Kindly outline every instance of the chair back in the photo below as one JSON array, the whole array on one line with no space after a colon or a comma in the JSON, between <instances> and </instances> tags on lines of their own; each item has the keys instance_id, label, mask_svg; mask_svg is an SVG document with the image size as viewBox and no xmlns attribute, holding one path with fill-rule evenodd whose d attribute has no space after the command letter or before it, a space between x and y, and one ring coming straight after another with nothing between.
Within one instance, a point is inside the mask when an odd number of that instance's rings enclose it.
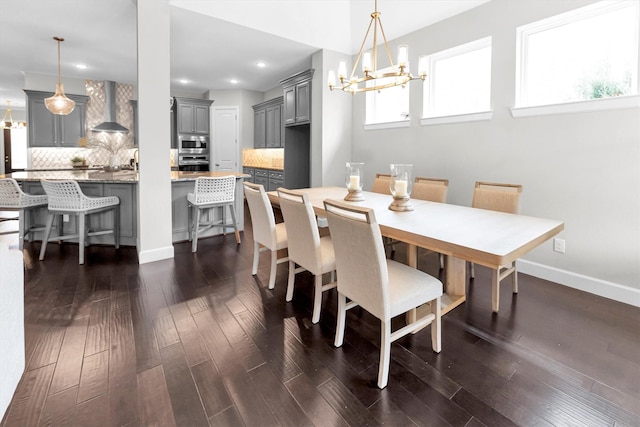
<instances>
[{"instance_id":1,"label":"chair back","mask_svg":"<svg viewBox=\"0 0 640 427\"><path fill-rule=\"evenodd\" d=\"M390 302L387 263L380 229L372 209L359 207L335 200L325 200L324 203L335 252L338 292L355 301L363 308L382 320L390 320Z\"/></svg>"},{"instance_id":2,"label":"chair back","mask_svg":"<svg viewBox=\"0 0 640 427\"><path fill-rule=\"evenodd\" d=\"M446 179L442 179L419 177L416 176L411 197L417 199L436 202L445 203L447 198L447 193L449 181Z\"/></svg>"},{"instance_id":3,"label":"chair back","mask_svg":"<svg viewBox=\"0 0 640 427\"><path fill-rule=\"evenodd\" d=\"M372 192L383 194L391 195L390 186L390 174L385 174L377 173L372 187Z\"/></svg>"},{"instance_id":4,"label":"chair back","mask_svg":"<svg viewBox=\"0 0 640 427\"><path fill-rule=\"evenodd\" d=\"M18 184L14 179L10 178L4 178L0 180L0 207L9 208L16 208L22 206L21 195L23 194Z\"/></svg>"},{"instance_id":5,"label":"chair back","mask_svg":"<svg viewBox=\"0 0 640 427\"><path fill-rule=\"evenodd\" d=\"M215 177L198 177L195 182L194 201L196 204L233 202L235 198L235 191L236 177L229 175L231 176Z\"/></svg>"},{"instance_id":6,"label":"chair back","mask_svg":"<svg viewBox=\"0 0 640 427\"><path fill-rule=\"evenodd\" d=\"M298 191L279 188L278 193L280 206L288 236L292 237L288 241L288 247L289 259L306 269L310 271L318 271L321 266L321 246L319 232L315 214L306 194Z\"/></svg>"},{"instance_id":7,"label":"chair back","mask_svg":"<svg viewBox=\"0 0 640 427\"><path fill-rule=\"evenodd\" d=\"M254 240L272 248L276 247L275 222L275 218L271 203L262 185L244 182L244 191L251 217Z\"/></svg>"},{"instance_id":8,"label":"chair back","mask_svg":"<svg viewBox=\"0 0 640 427\"><path fill-rule=\"evenodd\" d=\"M52 181L42 180L41 183L44 190L48 197L48 208L51 210L84 210L89 208L83 200L86 199L77 182L72 180L62 181Z\"/></svg>"},{"instance_id":9,"label":"chair back","mask_svg":"<svg viewBox=\"0 0 640 427\"><path fill-rule=\"evenodd\" d=\"M476 182L473 195L472 207L477 208L516 214L520 214L520 202L522 190L522 185L512 184L507 184L483 182Z\"/></svg>"}]
</instances>

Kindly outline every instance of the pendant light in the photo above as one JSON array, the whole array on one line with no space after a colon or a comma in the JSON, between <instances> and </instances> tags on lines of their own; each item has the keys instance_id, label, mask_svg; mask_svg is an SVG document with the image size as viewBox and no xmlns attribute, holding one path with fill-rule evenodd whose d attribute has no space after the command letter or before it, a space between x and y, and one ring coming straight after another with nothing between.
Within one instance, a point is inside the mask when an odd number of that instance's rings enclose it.
<instances>
[{"instance_id":1,"label":"pendant light","mask_svg":"<svg viewBox=\"0 0 640 427\"><path fill-rule=\"evenodd\" d=\"M14 121L12 116L10 104L10 100L6 100L7 108L0 124L0 129L17 129L25 127L23 122L18 122Z\"/></svg>"},{"instance_id":2,"label":"pendant light","mask_svg":"<svg viewBox=\"0 0 640 427\"><path fill-rule=\"evenodd\" d=\"M45 103L46 107L51 113L61 115L68 115L75 109L75 102L67 97L64 93L63 85L60 78L60 43L65 39L60 37L53 37L53 39L57 41L58 45L58 82L56 86L56 90L54 96L45 99Z\"/></svg>"}]
</instances>

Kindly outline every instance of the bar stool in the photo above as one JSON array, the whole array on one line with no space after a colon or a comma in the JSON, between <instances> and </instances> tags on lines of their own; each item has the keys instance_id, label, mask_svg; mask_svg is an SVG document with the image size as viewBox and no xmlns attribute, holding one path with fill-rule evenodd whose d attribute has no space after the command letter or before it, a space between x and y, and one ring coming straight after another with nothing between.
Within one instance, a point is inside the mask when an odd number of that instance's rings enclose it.
<instances>
[{"instance_id":1,"label":"bar stool","mask_svg":"<svg viewBox=\"0 0 640 427\"><path fill-rule=\"evenodd\" d=\"M16 181L11 178L2 178L0 181L0 210L5 211L19 211L18 219L19 223L18 231L19 237L19 249L23 250L24 237L28 234L37 231L41 231L45 229L44 225L31 225L25 229L25 213L41 208L47 205L48 199L46 195L32 195L23 192ZM7 231L5 232L0 232L0 235L15 233L15 231ZM33 233L30 238L33 239Z\"/></svg>"},{"instance_id":2,"label":"bar stool","mask_svg":"<svg viewBox=\"0 0 640 427\"><path fill-rule=\"evenodd\" d=\"M44 239L42 243L39 259L43 261L55 216L70 215L78 217L78 234L63 235L62 227L59 227L59 235L55 239L62 240L77 238L79 243L79 264L84 264L84 253L86 238L99 235L114 234L115 248L119 249L120 227L120 199L116 196L88 197L83 193L78 183L72 180L62 181L53 181L41 180L42 185L48 196L48 215ZM87 229L86 216L92 214L113 210L114 214L113 229L105 230L97 230Z\"/></svg>"},{"instance_id":3,"label":"bar stool","mask_svg":"<svg viewBox=\"0 0 640 427\"><path fill-rule=\"evenodd\" d=\"M212 227L220 227L225 228L230 227L234 228L237 244L241 243L239 232L236 220L235 201L235 193L236 177L231 175L222 177L200 177L196 178L195 187L195 192L187 194L190 221L189 240L192 241L192 252L196 252L198 236L200 232ZM212 220L202 223L200 222L202 209L210 210L217 207L222 207L222 220ZM229 206L232 218L232 224L226 224L224 217L226 206Z\"/></svg>"}]
</instances>

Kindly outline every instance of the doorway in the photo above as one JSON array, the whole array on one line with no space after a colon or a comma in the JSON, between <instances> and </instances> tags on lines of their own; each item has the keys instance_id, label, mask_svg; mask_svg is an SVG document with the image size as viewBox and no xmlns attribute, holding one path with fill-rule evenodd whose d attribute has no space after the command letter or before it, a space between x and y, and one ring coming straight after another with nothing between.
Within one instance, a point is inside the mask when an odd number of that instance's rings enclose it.
<instances>
[{"instance_id":1,"label":"doorway","mask_svg":"<svg viewBox=\"0 0 640 427\"><path fill-rule=\"evenodd\" d=\"M212 157L211 162L211 171L220 171L239 172L240 168L239 164L240 154L238 141L239 129L239 124L238 117L239 111L238 107L213 107L213 143L211 153Z\"/></svg>"}]
</instances>

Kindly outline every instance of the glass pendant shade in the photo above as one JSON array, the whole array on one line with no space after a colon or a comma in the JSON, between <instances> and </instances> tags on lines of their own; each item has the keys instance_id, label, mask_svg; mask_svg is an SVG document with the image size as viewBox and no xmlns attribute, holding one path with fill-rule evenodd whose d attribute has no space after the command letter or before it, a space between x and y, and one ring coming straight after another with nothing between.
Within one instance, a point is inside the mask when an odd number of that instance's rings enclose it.
<instances>
[{"instance_id":1,"label":"glass pendant shade","mask_svg":"<svg viewBox=\"0 0 640 427\"><path fill-rule=\"evenodd\" d=\"M45 103L46 107L51 113L61 115L68 115L74 110L75 106L75 102L64 95L63 84L59 82L56 86L55 94L51 97L45 99Z\"/></svg>"},{"instance_id":2,"label":"glass pendant shade","mask_svg":"<svg viewBox=\"0 0 640 427\"><path fill-rule=\"evenodd\" d=\"M53 96L45 99L45 106L51 113L59 115L68 115L75 109L75 101L72 100L65 96L63 86L60 75L60 43L65 39L60 37L53 37L53 39L57 41L58 45L58 81L56 86L56 90Z\"/></svg>"}]
</instances>

